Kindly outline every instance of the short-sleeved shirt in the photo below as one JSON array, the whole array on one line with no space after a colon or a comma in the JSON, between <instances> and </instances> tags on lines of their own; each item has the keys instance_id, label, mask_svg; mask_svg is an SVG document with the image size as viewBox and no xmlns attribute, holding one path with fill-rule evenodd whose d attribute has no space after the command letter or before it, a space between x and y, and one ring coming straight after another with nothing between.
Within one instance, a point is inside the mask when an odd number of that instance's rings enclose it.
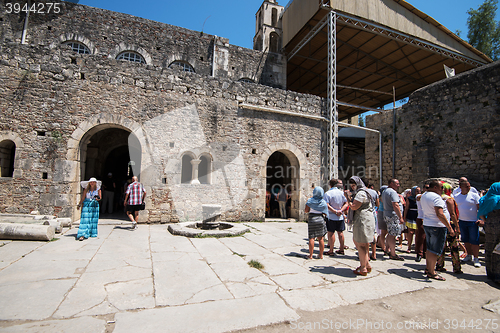
<instances>
[{"instance_id":1,"label":"short-sleeved shirt","mask_svg":"<svg viewBox=\"0 0 500 333\"><path fill-rule=\"evenodd\" d=\"M340 210L347 201L347 200L343 192L339 189L335 187L334 187L327 191L324 195L324 199L332 208L336 210ZM336 221L340 221L344 219L343 215L342 213L339 217L333 212L329 210L328 213L328 218L331 220Z\"/></svg>"},{"instance_id":2,"label":"short-sleeved shirt","mask_svg":"<svg viewBox=\"0 0 500 333\"><path fill-rule=\"evenodd\" d=\"M366 191L360 190L360 192L359 190L353 199L361 203L366 203L370 202L370 200L368 196Z\"/></svg>"},{"instance_id":3,"label":"short-sleeved shirt","mask_svg":"<svg viewBox=\"0 0 500 333\"><path fill-rule=\"evenodd\" d=\"M477 214L478 210L477 205L479 204L480 196L470 191L465 195L460 193L453 196L457 204L459 212L459 220L472 222L477 220Z\"/></svg>"},{"instance_id":4,"label":"short-sleeved shirt","mask_svg":"<svg viewBox=\"0 0 500 333\"><path fill-rule=\"evenodd\" d=\"M421 202L422 207L424 215L423 220L423 225L431 227L446 227L439 219L436 214L435 207L439 207L443 209L443 212L447 220L450 221L450 215L447 209L446 202L442 198L442 197L434 192L429 191L422 194L420 202Z\"/></svg>"},{"instance_id":5,"label":"short-sleeved shirt","mask_svg":"<svg viewBox=\"0 0 500 333\"><path fill-rule=\"evenodd\" d=\"M393 203L393 202L397 202L399 206L401 214L403 214L403 207L398 193L393 189L389 187L383 192L382 197L383 204L384 208L384 217L392 218L394 217L398 217L398 216L394 210Z\"/></svg>"},{"instance_id":6,"label":"short-sleeved shirt","mask_svg":"<svg viewBox=\"0 0 500 333\"><path fill-rule=\"evenodd\" d=\"M453 189L452 196L455 197L453 196L457 195L461 193L461 189L460 187ZM475 187L471 187L469 193L471 193L471 192L476 194L479 195L479 193Z\"/></svg>"},{"instance_id":7,"label":"short-sleeved shirt","mask_svg":"<svg viewBox=\"0 0 500 333\"><path fill-rule=\"evenodd\" d=\"M146 192L142 184L138 182L134 182L129 185L127 189L126 194L129 194L128 204L131 205L138 205L142 204L142 197L143 193L147 193Z\"/></svg>"}]
</instances>

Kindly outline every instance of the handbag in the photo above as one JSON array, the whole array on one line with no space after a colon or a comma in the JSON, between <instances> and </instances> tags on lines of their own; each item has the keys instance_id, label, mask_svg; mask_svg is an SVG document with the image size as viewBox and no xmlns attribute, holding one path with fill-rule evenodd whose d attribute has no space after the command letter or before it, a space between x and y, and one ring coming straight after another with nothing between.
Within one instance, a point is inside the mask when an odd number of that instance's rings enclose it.
<instances>
[{"instance_id":1,"label":"handbag","mask_svg":"<svg viewBox=\"0 0 500 333\"><path fill-rule=\"evenodd\" d=\"M139 207L140 205L139 210L145 210L145 203L143 202L139 205Z\"/></svg>"}]
</instances>

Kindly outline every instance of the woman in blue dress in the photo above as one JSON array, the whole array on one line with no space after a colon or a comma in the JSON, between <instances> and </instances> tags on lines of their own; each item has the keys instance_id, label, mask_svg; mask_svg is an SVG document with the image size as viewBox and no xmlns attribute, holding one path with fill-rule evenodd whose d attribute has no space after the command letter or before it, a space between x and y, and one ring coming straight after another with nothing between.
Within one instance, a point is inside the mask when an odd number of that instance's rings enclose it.
<instances>
[{"instance_id":1,"label":"woman in blue dress","mask_svg":"<svg viewBox=\"0 0 500 333\"><path fill-rule=\"evenodd\" d=\"M99 202L101 199L101 181L97 181L96 178L90 178L89 181L82 181L81 185L84 190L80 202L77 206L78 209L82 208L80 222L77 235L77 239L81 241L90 237L97 237L98 229L99 207Z\"/></svg>"}]
</instances>

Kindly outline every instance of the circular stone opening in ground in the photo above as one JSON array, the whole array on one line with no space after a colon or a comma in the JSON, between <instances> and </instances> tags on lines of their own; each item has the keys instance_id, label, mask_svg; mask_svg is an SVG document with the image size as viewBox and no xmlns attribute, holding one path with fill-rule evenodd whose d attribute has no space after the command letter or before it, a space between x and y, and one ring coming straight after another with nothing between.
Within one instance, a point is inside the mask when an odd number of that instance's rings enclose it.
<instances>
[{"instance_id":1,"label":"circular stone opening in ground","mask_svg":"<svg viewBox=\"0 0 500 333\"><path fill-rule=\"evenodd\" d=\"M222 222L217 223L217 225L211 225L206 223L198 222L186 222L173 225L169 225L168 230L174 235L189 237L229 237L241 235L251 230L248 227L242 224L237 224Z\"/></svg>"}]
</instances>

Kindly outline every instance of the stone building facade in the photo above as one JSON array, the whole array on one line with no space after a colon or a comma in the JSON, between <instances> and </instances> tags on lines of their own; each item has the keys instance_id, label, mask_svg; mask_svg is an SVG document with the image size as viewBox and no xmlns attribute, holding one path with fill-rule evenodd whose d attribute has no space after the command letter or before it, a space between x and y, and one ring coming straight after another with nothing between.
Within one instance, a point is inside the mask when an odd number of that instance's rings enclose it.
<instances>
[{"instance_id":1,"label":"stone building facade","mask_svg":"<svg viewBox=\"0 0 500 333\"><path fill-rule=\"evenodd\" d=\"M414 92L409 98L409 102L396 110L396 136L395 175L400 181L402 189L419 184L426 179L434 177L458 178L465 175L470 181L485 187L500 179L500 62L496 62L451 78L440 81ZM367 126L382 131L383 139L382 149L383 155L383 176L385 184L392 177L393 163L392 141L393 125L393 111L388 111L382 114L367 116ZM379 164L379 136L375 133L366 134L366 170L376 170ZM375 182L378 175L371 177Z\"/></svg>"},{"instance_id":2,"label":"stone building facade","mask_svg":"<svg viewBox=\"0 0 500 333\"><path fill-rule=\"evenodd\" d=\"M282 55L231 46L226 39L127 15L70 3L62 3L61 13L52 15L30 15L26 29L23 16L6 13L1 3L0 30L0 154L2 170L0 181L0 212L23 213L38 210L42 213L78 219L76 207L81 191L79 182L93 176L101 178L109 172L126 177L138 174L147 191L146 210L139 215L142 222L172 222L200 219L202 204L221 204L223 220L263 220L270 171L282 171L291 194L291 216L300 219L312 183L324 182L325 149L323 145L326 129L324 101L318 97L284 90L286 64Z\"/></svg>"}]
</instances>

